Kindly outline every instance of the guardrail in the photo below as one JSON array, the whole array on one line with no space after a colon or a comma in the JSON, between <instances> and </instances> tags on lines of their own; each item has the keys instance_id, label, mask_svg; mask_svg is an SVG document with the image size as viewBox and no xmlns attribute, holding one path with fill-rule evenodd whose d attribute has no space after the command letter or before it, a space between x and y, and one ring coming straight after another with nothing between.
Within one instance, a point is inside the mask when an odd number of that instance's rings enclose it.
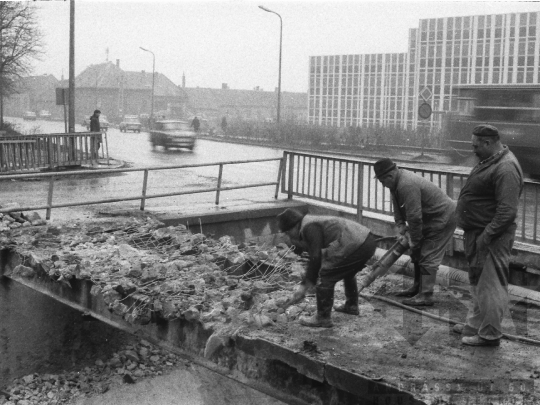
<instances>
[{"instance_id":1,"label":"guardrail","mask_svg":"<svg viewBox=\"0 0 540 405\"><path fill-rule=\"evenodd\" d=\"M372 162L285 151L283 157L286 167L282 170L281 191L287 194L290 200L294 196L306 198L356 209L358 220L362 219L364 211L389 215L393 215L393 209L389 190L376 180ZM515 237L521 241L536 244L540 244L538 236L538 220L540 184L530 181L526 181L518 212L518 229ZM400 168L404 168L430 180L446 192L451 198L456 199L468 176L467 175L440 170L419 169L405 164L399 164Z\"/></svg>"},{"instance_id":2,"label":"guardrail","mask_svg":"<svg viewBox=\"0 0 540 405\"><path fill-rule=\"evenodd\" d=\"M85 164L91 164L98 158L97 139L102 134L98 133L63 133L59 134L44 134L2 137L0 139L0 173L32 171L63 166L75 166ZM103 155L106 147L101 149Z\"/></svg>"},{"instance_id":3,"label":"guardrail","mask_svg":"<svg viewBox=\"0 0 540 405\"><path fill-rule=\"evenodd\" d=\"M215 204L219 205L221 191L234 190L268 186L275 186L275 192L274 199L278 197L281 174L283 166L283 158L269 158L265 159L242 160L232 161L225 161L212 163L165 166L154 166L139 168L128 168L114 169L92 170L91 173L95 175L104 174L135 172L143 172L142 191L140 195L124 197L119 197L95 200L89 200L77 202L53 204L54 186L56 179L76 175L81 175L82 171L69 171L58 173L23 174L2 176L2 179L13 179L17 180L30 179L48 178L49 182L47 198L47 203L43 205L0 209L0 213L27 211L46 210L46 219L50 219L52 208L59 208L111 203L127 201L140 200L140 210L144 210L147 199L211 192L216 192ZM218 168L216 187L166 193L147 194L149 172L154 171L191 168L204 167L210 167L217 166ZM247 184L236 186L222 186L223 174L223 166L228 165L243 164L264 162L276 161L280 162L276 181Z\"/></svg>"}]
</instances>

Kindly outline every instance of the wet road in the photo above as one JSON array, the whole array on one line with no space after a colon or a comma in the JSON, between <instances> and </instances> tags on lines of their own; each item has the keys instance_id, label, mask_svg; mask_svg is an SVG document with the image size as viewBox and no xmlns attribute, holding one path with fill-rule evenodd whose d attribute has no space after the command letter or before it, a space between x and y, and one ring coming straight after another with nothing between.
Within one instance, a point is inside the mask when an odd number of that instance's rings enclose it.
<instances>
[{"instance_id":1,"label":"wet road","mask_svg":"<svg viewBox=\"0 0 540 405\"><path fill-rule=\"evenodd\" d=\"M114 128L109 128L107 135L108 150L111 158L122 160L135 168L147 166L163 166L210 163L221 161L273 158L282 157L282 151L268 148L199 140L194 151L153 149L148 141L149 133L123 133ZM131 172L118 175L68 178L55 182L54 191L54 204L141 195L143 180L143 172ZM209 167L180 169L149 172L147 194L167 193L217 187L218 165ZM279 163L276 161L224 166L222 186L233 186L276 181ZM45 205L47 198L48 185L46 181L3 181L2 186L2 195L0 203L17 202L22 206ZM182 206L187 204L210 203L215 200L215 193L201 193L199 194L150 199L146 203L146 207ZM25 121L16 118L6 119L20 126L21 132L56 133L64 132L64 122L46 121ZM222 192L220 200L224 202L230 199L270 199L274 193L274 186ZM139 201L135 201L111 204L87 206L68 209L74 214L93 213L104 208L131 208L139 206ZM66 215L65 209L53 209L53 220L56 212L62 212L62 216ZM76 125L77 132L86 130L82 126Z\"/></svg>"}]
</instances>

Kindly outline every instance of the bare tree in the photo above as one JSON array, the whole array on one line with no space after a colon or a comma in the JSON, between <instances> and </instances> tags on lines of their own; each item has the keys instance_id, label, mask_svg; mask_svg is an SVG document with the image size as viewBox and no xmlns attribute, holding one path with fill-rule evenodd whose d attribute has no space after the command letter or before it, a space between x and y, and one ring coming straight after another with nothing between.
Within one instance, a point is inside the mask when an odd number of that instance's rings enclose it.
<instances>
[{"instance_id":1,"label":"bare tree","mask_svg":"<svg viewBox=\"0 0 540 405\"><path fill-rule=\"evenodd\" d=\"M4 115L3 100L5 96L16 92L16 85L20 78L28 75L32 70L32 64L33 60L38 59L42 55L43 49L42 34L39 28L34 7L31 2L7 1L0 1L0 128L3 128L4 122Z\"/></svg>"}]
</instances>

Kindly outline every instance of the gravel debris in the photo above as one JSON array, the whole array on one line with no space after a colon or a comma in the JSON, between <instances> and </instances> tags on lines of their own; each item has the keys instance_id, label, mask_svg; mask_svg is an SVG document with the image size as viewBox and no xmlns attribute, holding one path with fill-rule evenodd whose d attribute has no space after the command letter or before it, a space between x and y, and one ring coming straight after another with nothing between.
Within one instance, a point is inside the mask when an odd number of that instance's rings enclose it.
<instances>
[{"instance_id":1,"label":"gravel debris","mask_svg":"<svg viewBox=\"0 0 540 405\"><path fill-rule=\"evenodd\" d=\"M135 325L144 325L161 319L172 320L179 318L208 325L214 332L207 345L205 355L209 356L232 335L244 328L272 328L297 319L300 315L313 313L316 309L309 301L285 308L285 303L302 277L307 263L307 257L296 255L288 245L268 246L249 243L236 244L232 237L226 236L217 239L201 234L193 234L182 225L166 227L151 217L144 219L132 218L107 222L89 222L19 228L0 235L0 247L9 248L20 255L22 263L13 269L12 277L30 278L44 273L57 282L69 287L77 280L88 280L92 282L91 294L102 298L112 312ZM158 375L179 364L179 358L156 347L144 340L134 345L127 345L110 358L96 358L94 366L59 374L33 374L16 379L6 390L10 399L0 396L0 404L19 405L69 403L73 398L105 392L114 385Z\"/></svg>"}]
</instances>

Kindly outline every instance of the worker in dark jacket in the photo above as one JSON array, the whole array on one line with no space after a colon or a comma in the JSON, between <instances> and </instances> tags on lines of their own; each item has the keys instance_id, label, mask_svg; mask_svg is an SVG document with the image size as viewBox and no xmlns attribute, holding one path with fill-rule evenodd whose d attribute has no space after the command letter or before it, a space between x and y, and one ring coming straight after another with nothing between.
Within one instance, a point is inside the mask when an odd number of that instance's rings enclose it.
<instances>
[{"instance_id":1,"label":"worker in dark jacket","mask_svg":"<svg viewBox=\"0 0 540 405\"><path fill-rule=\"evenodd\" d=\"M96 109L93 114L90 118L90 132L99 132L100 134L97 138L97 145L96 154L98 150L99 151L102 140L101 130L99 118L101 113L101 111ZM94 138L92 138L92 143L94 143Z\"/></svg>"},{"instance_id":2,"label":"worker in dark jacket","mask_svg":"<svg viewBox=\"0 0 540 405\"><path fill-rule=\"evenodd\" d=\"M356 279L356 273L362 270L367 262L373 255L376 249L376 241L369 229L353 221L338 217L306 215L294 209L288 209L278 215L278 223L279 229L290 237L291 243L304 249L309 253L309 262L305 277L288 303L289 305L301 301L310 287L316 286L317 312L313 317L300 317L300 323L305 326L318 327L332 327L331 314L334 298L334 286L339 281L343 279L346 299L344 305L336 306L334 310L354 315L359 315L358 300L358 291Z\"/></svg>"},{"instance_id":3,"label":"worker in dark jacket","mask_svg":"<svg viewBox=\"0 0 540 405\"><path fill-rule=\"evenodd\" d=\"M398 292L397 296L408 296L413 298L402 300L403 304L413 306L433 306L432 297L438 269L445 253L446 246L453 236L456 226L454 201L432 182L409 171L398 169L393 161L386 158L375 162L374 169L376 176L383 185L390 189L394 210L394 217L399 233L403 235L408 234L412 260L414 264L414 283L410 289Z\"/></svg>"},{"instance_id":4,"label":"worker in dark jacket","mask_svg":"<svg viewBox=\"0 0 540 405\"><path fill-rule=\"evenodd\" d=\"M463 333L462 344L476 346L499 346L502 335L501 324L508 305L508 291L509 263L517 225L515 221L518 209L519 199L523 189L523 173L518 161L506 145L501 144L497 127L489 125L479 125L473 129L472 136L473 151L480 161L472 170L465 185L461 190L457 205L458 226L464 230L464 248L469 267L469 278L471 286L472 306L469 310L465 327L456 324L453 331Z\"/></svg>"}]
</instances>

